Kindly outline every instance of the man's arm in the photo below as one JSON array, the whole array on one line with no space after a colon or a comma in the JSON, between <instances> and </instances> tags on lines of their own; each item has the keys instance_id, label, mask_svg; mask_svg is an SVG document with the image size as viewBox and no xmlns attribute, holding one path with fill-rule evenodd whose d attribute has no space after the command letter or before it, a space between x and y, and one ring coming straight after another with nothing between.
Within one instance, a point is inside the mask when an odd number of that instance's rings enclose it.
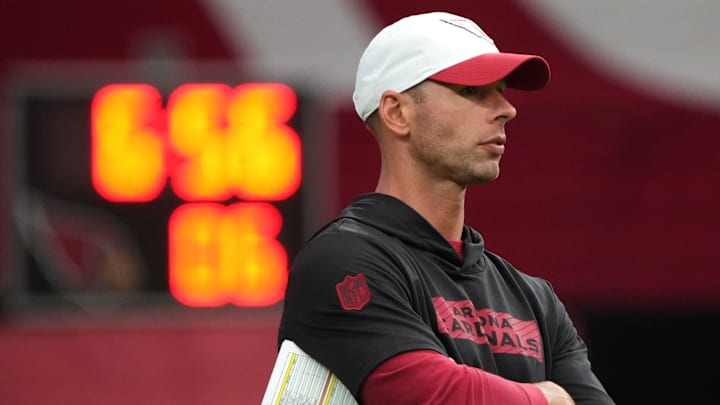
<instances>
[{"instance_id":1,"label":"man's arm","mask_svg":"<svg viewBox=\"0 0 720 405\"><path fill-rule=\"evenodd\" d=\"M569 395L558 385L548 381L534 384L514 382L480 369L458 364L442 354L427 350L419 350L398 354L380 364L366 379L361 389L360 396L362 403L371 405L384 403L403 404L429 404L446 403L470 405L502 405L506 404L529 405L575 405Z\"/></svg>"},{"instance_id":2,"label":"man's arm","mask_svg":"<svg viewBox=\"0 0 720 405\"><path fill-rule=\"evenodd\" d=\"M548 378L560 385L569 393L578 405L591 404L613 405L614 403L592 370L585 343L578 334L569 315L564 306L555 293L548 282L550 294L549 298L551 303L547 313L548 323L555 325L548 338L550 343L552 362L551 372Z\"/></svg>"}]
</instances>

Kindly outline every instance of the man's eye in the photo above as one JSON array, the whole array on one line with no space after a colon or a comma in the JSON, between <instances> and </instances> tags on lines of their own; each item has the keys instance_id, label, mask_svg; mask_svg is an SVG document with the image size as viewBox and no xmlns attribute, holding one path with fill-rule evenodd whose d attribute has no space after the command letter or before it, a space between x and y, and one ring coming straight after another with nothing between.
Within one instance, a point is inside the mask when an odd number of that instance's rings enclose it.
<instances>
[{"instance_id":1,"label":"man's eye","mask_svg":"<svg viewBox=\"0 0 720 405\"><path fill-rule=\"evenodd\" d=\"M480 87L476 86L466 86L461 89L461 93L467 95L475 95L479 93L480 91Z\"/></svg>"},{"instance_id":2,"label":"man's eye","mask_svg":"<svg viewBox=\"0 0 720 405\"><path fill-rule=\"evenodd\" d=\"M503 83L498 83L497 85L479 86L465 86L460 89L460 94L467 96L479 97L483 97L490 94L491 92L496 91L501 94L503 94L507 86Z\"/></svg>"}]
</instances>

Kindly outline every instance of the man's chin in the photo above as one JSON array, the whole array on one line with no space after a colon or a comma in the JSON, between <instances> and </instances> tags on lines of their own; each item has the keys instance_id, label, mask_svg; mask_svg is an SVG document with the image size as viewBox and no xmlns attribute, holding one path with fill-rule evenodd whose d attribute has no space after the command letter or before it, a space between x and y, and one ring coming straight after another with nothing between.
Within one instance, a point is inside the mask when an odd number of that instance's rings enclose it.
<instances>
[{"instance_id":1,"label":"man's chin","mask_svg":"<svg viewBox=\"0 0 720 405\"><path fill-rule=\"evenodd\" d=\"M476 185L488 183L498 179L500 173L499 166L494 170L486 170L480 173L476 174L473 179L472 184L476 184Z\"/></svg>"}]
</instances>

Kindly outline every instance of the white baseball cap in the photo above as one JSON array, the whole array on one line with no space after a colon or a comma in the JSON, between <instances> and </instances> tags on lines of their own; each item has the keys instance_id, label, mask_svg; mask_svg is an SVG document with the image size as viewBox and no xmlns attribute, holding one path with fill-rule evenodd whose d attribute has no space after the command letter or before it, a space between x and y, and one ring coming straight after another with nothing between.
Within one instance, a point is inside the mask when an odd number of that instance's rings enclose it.
<instances>
[{"instance_id":1,"label":"white baseball cap","mask_svg":"<svg viewBox=\"0 0 720 405\"><path fill-rule=\"evenodd\" d=\"M448 83L475 86L488 85L506 77L508 87L526 90L536 90L545 86L550 78L550 69L545 59L536 55L509 53L501 53L487 34L472 20L445 12L434 12L405 17L386 27L375 36L366 48L359 61L353 98L356 112L364 121L378 108L381 96L385 90L404 91L427 79Z\"/></svg>"}]
</instances>

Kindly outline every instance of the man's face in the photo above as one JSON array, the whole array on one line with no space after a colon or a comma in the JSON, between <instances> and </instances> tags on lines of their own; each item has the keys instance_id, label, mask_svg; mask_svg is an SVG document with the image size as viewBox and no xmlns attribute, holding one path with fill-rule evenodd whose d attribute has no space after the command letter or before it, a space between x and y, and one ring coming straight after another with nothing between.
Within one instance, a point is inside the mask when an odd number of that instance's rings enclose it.
<instances>
[{"instance_id":1,"label":"man's face","mask_svg":"<svg viewBox=\"0 0 720 405\"><path fill-rule=\"evenodd\" d=\"M506 99L503 94L506 85L501 81L486 86L474 87L446 84L427 80L414 90L420 92L418 102L414 105L411 122L410 141L413 157L426 170L426 174L440 181L451 181L463 186L488 182L498 177L500 160L505 148L505 124L516 116L516 110Z\"/></svg>"}]
</instances>

